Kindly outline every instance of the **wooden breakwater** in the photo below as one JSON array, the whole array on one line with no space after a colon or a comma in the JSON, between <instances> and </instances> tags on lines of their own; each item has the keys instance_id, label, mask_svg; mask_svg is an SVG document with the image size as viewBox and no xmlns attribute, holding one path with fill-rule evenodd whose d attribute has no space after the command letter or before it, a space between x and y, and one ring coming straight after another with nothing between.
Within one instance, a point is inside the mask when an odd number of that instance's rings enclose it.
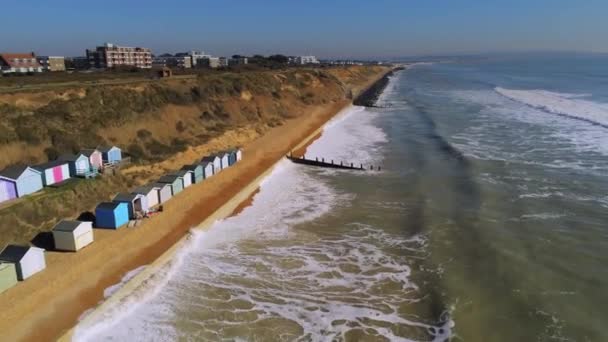
<instances>
[{"instance_id":1,"label":"wooden breakwater","mask_svg":"<svg viewBox=\"0 0 608 342\"><path fill-rule=\"evenodd\" d=\"M345 163L341 161L339 163L332 160L325 161L324 157L319 160L319 158L311 159L307 159L305 155L299 158L292 155L288 155L287 158L293 162L297 164L301 164L311 166L329 168L350 170L363 171L372 170L376 170L380 171L381 169L379 166L375 168L372 164L367 169L363 164Z\"/></svg>"},{"instance_id":2,"label":"wooden breakwater","mask_svg":"<svg viewBox=\"0 0 608 342\"><path fill-rule=\"evenodd\" d=\"M358 106L371 107L378 107L376 104L378 98L387 86L390 80L390 76L392 76L395 72L400 70L404 70L404 67L396 67L381 78L373 84L362 93L354 99L353 104Z\"/></svg>"}]
</instances>

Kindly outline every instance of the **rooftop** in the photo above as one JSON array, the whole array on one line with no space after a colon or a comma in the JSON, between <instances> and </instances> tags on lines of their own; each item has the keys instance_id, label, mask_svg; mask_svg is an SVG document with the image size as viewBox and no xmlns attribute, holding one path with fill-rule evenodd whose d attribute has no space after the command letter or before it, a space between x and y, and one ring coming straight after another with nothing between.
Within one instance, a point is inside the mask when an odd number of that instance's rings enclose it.
<instances>
[{"instance_id":1,"label":"rooftop","mask_svg":"<svg viewBox=\"0 0 608 342\"><path fill-rule=\"evenodd\" d=\"M76 229L83 223L82 221L70 220L62 220L54 226L53 231L73 232Z\"/></svg>"}]
</instances>

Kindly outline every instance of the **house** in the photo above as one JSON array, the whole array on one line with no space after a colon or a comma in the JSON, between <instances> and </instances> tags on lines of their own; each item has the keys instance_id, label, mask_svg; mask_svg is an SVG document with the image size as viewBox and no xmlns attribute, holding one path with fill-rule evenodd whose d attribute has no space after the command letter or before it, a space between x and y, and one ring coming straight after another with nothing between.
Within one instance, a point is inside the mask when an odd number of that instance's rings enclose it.
<instances>
[{"instance_id":1,"label":"house","mask_svg":"<svg viewBox=\"0 0 608 342\"><path fill-rule=\"evenodd\" d=\"M202 162L198 165L201 165L203 169L203 178L206 179L213 176L214 172L213 163L209 162Z\"/></svg>"},{"instance_id":2,"label":"house","mask_svg":"<svg viewBox=\"0 0 608 342\"><path fill-rule=\"evenodd\" d=\"M0 262L0 293L4 292L4 291L13 286L18 282L16 269L15 264L12 263Z\"/></svg>"},{"instance_id":3,"label":"house","mask_svg":"<svg viewBox=\"0 0 608 342\"><path fill-rule=\"evenodd\" d=\"M170 184L172 187L172 196L174 196L181 192L183 189L183 182L182 177L175 175L168 175L161 177L158 181L158 183L163 183Z\"/></svg>"},{"instance_id":4,"label":"house","mask_svg":"<svg viewBox=\"0 0 608 342\"><path fill-rule=\"evenodd\" d=\"M122 159L122 154L121 149L116 146L112 146L110 147L102 147L98 149L102 154L102 158L104 163L111 164L115 164L119 163Z\"/></svg>"},{"instance_id":5,"label":"house","mask_svg":"<svg viewBox=\"0 0 608 342\"><path fill-rule=\"evenodd\" d=\"M95 214L96 218L95 227L116 229L128 223L129 221L129 209L128 203L120 202L103 202L98 205L95 210Z\"/></svg>"},{"instance_id":6,"label":"house","mask_svg":"<svg viewBox=\"0 0 608 342\"><path fill-rule=\"evenodd\" d=\"M77 251L92 243L93 241L93 235L92 222L87 222L71 220L62 220L54 226L52 232L55 245L55 249L66 251Z\"/></svg>"},{"instance_id":7,"label":"house","mask_svg":"<svg viewBox=\"0 0 608 342\"><path fill-rule=\"evenodd\" d=\"M38 62L34 53L4 53L0 55L0 72L5 74L14 73L27 73L42 72L44 67Z\"/></svg>"},{"instance_id":8,"label":"house","mask_svg":"<svg viewBox=\"0 0 608 342\"><path fill-rule=\"evenodd\" d=\"M68 165L71 177L78 177L91 178L96 176L98 172L92 170L89 157L81 153L76 154L69 154L60 156L59 159L60 160L68 162Z\"/></svg>"},{"instance_id":9,"label":"house","mask_svg":"<svg viewBox=\"0 0 608 342\"><path fill-rule=\"evenodd\" d=\"M157 191L158 198L159 204L162 204L168 201L173 196L172 191L172 185L167 183L154 183L150 185L153 186Z\"/></svg>"},{"instance_id":10,"label":"house","mask_svg":"<svg viewBox=\"0 0 608 342\"><path fill-rule=\"evenodd\" d=\"M89 158L89 163L93 171L98 171L102 169L103 167L103 158L102 154L99 150L95 149L83 149L79 152Z\"/></svg>"},{"instance_id":11,"label":"house","mask_svg":"<svg viewBox=\"0 0 608 342\"><path fill-rule=\"evenodd\" d=\"M230 155L229 153L225 152L220 152L216 155L220 158L221 164L221 168L222 170L228 168L230 165L229 161Z\"/></svg>"},{"instance_id":12,"label":"house","mask_svg":"<svg viewBox=\"0 0 608 342\"><path fill-rule=\"evenodd\" d=\"M193 172L188 170L179 170L181 171L176 171L169 174L167 175L173 175L181 177L183 184L183 189L184 189L188 187L192 184Z\"/></svg>"},{"instance_id":13,"label":"house","mask_svg":"<svg viewBox=\"0 0 608 342\"><path fill-rule=\"evenodd\" d=\"M114 197L113 202L117 202L124 203L128 204L128 208L129 218L134 219L140 218L144 216L149 211L149 207L147 197L143 195L139 194L119 193Z\"/></svg>"},{"instance_id":14,"label":"house","mask_svg":"<svg viewBox=\"0 0 608 342\"><path fill-rule=\"evenodd\" d=\"M222 166L220 157L216 155L211 155L203 158L201 161L203 163L207 162L208 163L212 163L213 167L213 174L216 174L222 170Z\"/></svg>"},{"instance_id":15,"label":"house","mask_svg":"<svg viewBox=\"0 0 608 342\"><path fill-rule=\"evenodd\" d=\"M60 160L56 160L49 162L33 166L34 169L42 173L42 178L44 186L49 186L58 183L62 182L70 178L70 174L68 162Z\"/></svg>"},{"instance_id":16,"label":"house","mask_svg":"<svg viewBox=\"0 0 608 342\"><path fill-rule=\"evenodd\" d=\"M39 171L30 167L24 166L14 166L0 171L0 203L12 199L24 196L41 190L43 186L42 173Z\"/></svg>"},{"instance_id":17,"label":"house","mask_svg":"<svg viewBox=\"0 0 608 342\"><path fill-rule=\"evenodd\" d=\"M201 182L204 178L204 170L202 165L198 164L193 164L191 165L186 165L182 167L182 170L186 170L192 172L192 183L197 183Z\"/></svg>"},{"instance_id":18,"label":"house","mask_svg":"<svg viewBox=\"0 0 608 342\"><path fill-rule=\"evenodd\" d=\"M159 191L159 187L152 185L144 185L146 186L142 186L135 189L131 192L133 194L137 194L146 197L147 204L149 208L151 208L159 204L160 204Z\"/></svg>"},{"instance_id":19,"label":"house","mask_svg":"<svg viewBox=\"0 0 608 342\"><path fill-rule=\"evenodd\" d=\"M8 245L0 254L0 261L12 263L15 265L18 280L24 280L46 268L46 265L44 253L44 249L30 246L26 246Z\"/></svg>"}]
</instances>

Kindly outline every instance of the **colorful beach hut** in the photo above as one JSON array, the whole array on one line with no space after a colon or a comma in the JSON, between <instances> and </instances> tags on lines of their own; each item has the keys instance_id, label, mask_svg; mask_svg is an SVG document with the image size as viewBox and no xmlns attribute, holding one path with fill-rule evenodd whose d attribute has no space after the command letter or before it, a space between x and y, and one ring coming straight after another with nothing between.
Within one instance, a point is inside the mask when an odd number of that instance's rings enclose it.
<instances>
[{"instance_id":1,"label":"colorful beach hut","mask_svg":"<svg viewBox=\"0 0 608 342\"><path fill-rule=\"evenodd\" d=\"M79 152L89 158L89 163L91 166L92 170L97 171L101 170L103 167L103 158L102 154L99 150L95 149L83 149Z\"/></svg>"},{"instance_id":2,"label":"colorful beach hut","mask_svg":"<svg viewBox=\"0 0 608 342\"><path fill-rule=\"evenodd\" d=\"M89 158L81 153L76 154L69 154L60 156L59 160L68 162L69 171L71 177L82 177L89 178L94 176L91 167Z\"/></svg>"},{"instance_id":3,"label":"colorful beach hut","mask_svg":"<svg viewBox=\"0 0 608 342\"><path fill-rule=\"evenodd\" d=\"M36 165L32 167L42 173L42 178L44 186L48 186L62 182L70 178L70 174L68 162L60 160L55 160L42 164Z\"/></svg>"},{"instance_id":4,"label":"colorful beach hut","mask_svg":"<svg viewBox=\"0 0 608 342\"><path fill-rule=\"evenodd\" d=\"M161 177L158 181L158 183L163 183L170 184L172 188L172 196L174 196L181 192L183 189L183 181L181 176L175 175L168 175Z\"/></svg>"},{"instance_id":5,"label":"colorful beach hut","mask_svg":"<svg viewBox=\"0 0 608 342\"><path fill-rule=\"evenodd\" d=\"M26 246L8 245L0 254L0 261L11 263L15 265L18 280L22 281L39 272L46 268L46 265L44 253L44 249L38 248L39 247Z\"/></svg>"},{"instance_id":6,"label":"colorful beach hut","mask_svg":"<svg viewBox=\"0 0 608 342\"><path fill-rule=\"evenodd\" d=\"M186 170L180 170L171 173L168 175L172 175L181 177L183 184L183 190L191 185L192 185L193 173L192 171Z\"/></svg>"},{"instance_id":7,"label":"colorful beach hut","mask_svg":"<svg viewBox=\"0 0 608 342\"><path fill-rule=\"evenodd\" d=\"M114 197L113 202L127 203L128 207L129 218L134 219L140 218L144 216L149 210L148 202L147 197L141 194L131 193L119 193Z\"/></svg>"},{"instance_id":8,"label":"colorful beach hut","mask_svg":"<svg viewBox=\"0 0 608 342\"><path fill-rule=\"evenodd\" d=\"M4 291L13 286L18 282L16 269L15 264L11 263L4 262L0 262L0 293L4 292Z\"/></svg>"},{"instance_id":9,"label":"colorful beach hut","mask_svg":"<svg viewBox=\"0 0 608 342\"><path fill-rule=\"evenodd\" d=\"M135 189L130 193L141 195L145 197L147 202L148 208L154 207L160 203L159 193L159 187L152 185L145 185ZM170 188L169 191L170 193Z\"/></svg>"},{"instance_id":10,"label":"colorful beach hut","mask_svg":"<svg viewBox=\"0 0 608 342\"><path fill-rule=\"evenodd\" d=\"M123 202L103 202L98 205L95 210L96 221L95 222L95 227L104 228L117 229L122 226L129 222L129 215L128 204Z\"/></svg>"},{"instance_id":11,"label":"colorful beach hut","mask_svg":"<svg viewBox=\"0 0 608 342\"><path fill-rule=\"evenodd\" d=\"M150 186L154 186L157 191L158 198L159 204L162 204L166 202L171 199L173 195L172 192L172 185L167 183L154 183Z\"/></svg>"},{"instance_id":12,"label":"colorful beach hut","mask_svg":"<svg viewBox=\"0 0 608 342\"><path fill-rule=\"evenodd\" d=\"M242 159L242 152L240 149L236 148L235 149L231 149L224 152L228 154L228 164L231 166Z\"/></svg>"},{"instance_id":13,"label":"colorful beach hut","mask_svg":"<svg viewBox=\"0 0 608 342\"><path fill-rule=\"evenodd\" d=\"M191 165L186 165L182 167L182 170L184 170L192 172L191 177L192 175L192 183L197 183L201 182L204 178L204 173L203 166L199 164L193 164Z\"/></svg>"},{"instance_id":14,"label":"colorful beach hut","mask_svg":"<svg viewBox=\"0 0 608 342\"><path fill-rule=\"evenodd\" d=\"M42 173L35 169L25 166L15 166L6 169L0 172L0 202L2 202L27 195L41 190L43 187Z\"/></svg>"},{"instance_id":15,"label":"colorful beach hut","mask_svg":"<svg viewBox=\"0 0 608 342\"><path fill-rule=\"evenodd\" d=\"M104 163L113 164L117 164L118 162L119 164L122 159L122 154L121 149L116 146L113 146L109 147L105 147L99 148L99 150L102 154L102 158Z\"/></svg>"},{"instance_id":16,"label":"colorful beach hut","mask_svg":"<svg viewBox=\"0 0 608 342\"><path fill-rule=\"evenodd\" d=\"M217 174L218 173L222 170L222 166L220 157L216 155L211 155L203 158L202 158L201 162L204 163L211 163L213 166L213 174Z\"/></svg>"},{"instance_id":17,"label":"colorful beach hut","mask_svg":"<svg viewBox=\"0 0 608 342\"><path fill-rule=\"evenodd\" d=\"M210 162L201 162L200 164L203 170L203 178L206 179L213 176L214 172L213 168L213 164Z\"/></svg>"},{"instance_id":18,"label":"colorful beach hut","mask_svg":"<svg viewBox=\"0 0 608 342\"><path fill-rule=\"evenodd\" d=\"M93 235L92 222L87 222L71 220L62 220L53 227L52 232L55 245L55 249L66 251L77 251L92 243L94 238Z\"/></svg>"}]
</instances>

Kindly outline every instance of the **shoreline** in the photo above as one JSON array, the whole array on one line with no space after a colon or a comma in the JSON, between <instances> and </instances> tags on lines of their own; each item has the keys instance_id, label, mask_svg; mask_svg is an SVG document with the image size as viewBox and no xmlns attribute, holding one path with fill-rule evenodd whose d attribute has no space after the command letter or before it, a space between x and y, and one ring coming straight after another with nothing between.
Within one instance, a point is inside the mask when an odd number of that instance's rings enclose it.
<instances>
[{"instance_id":1,"label":"shoreline","mask_svg":"<svg viewBox=\"0 0 608 342\"><path fill-rule=\"evenodd\" d=\"M53 340L59 337L63 340L69 340L82 315L86 313L84 320L91 320L101 307L107 306L128 288L132 287L148 273L165 258L174 255L191 235L191 227L203 227L235 212L259 187L259 183L289 151L300 148L320 133L327 122L350 105L351 101L345 99L322 106L313 107L305 114L273 129L243 148L243 161L202 183L192 186L176 196L175 200L168 202L162 215L155 216L136 229L125 228L118 231L95 230L96 243L73 255L47 253L48 266L46 271L21 284L8 294L3 294L3 301L0 305L0 329L6 332L3 336L10 340ZM125 274L145 265L145 269L133 278L123 284L122 288L105 300L103 290L122 281ZM389 70L368 78L360 83L356 92L360 94L362 89L367 89L388 74Z\"/></svg>"}]
</instances>

